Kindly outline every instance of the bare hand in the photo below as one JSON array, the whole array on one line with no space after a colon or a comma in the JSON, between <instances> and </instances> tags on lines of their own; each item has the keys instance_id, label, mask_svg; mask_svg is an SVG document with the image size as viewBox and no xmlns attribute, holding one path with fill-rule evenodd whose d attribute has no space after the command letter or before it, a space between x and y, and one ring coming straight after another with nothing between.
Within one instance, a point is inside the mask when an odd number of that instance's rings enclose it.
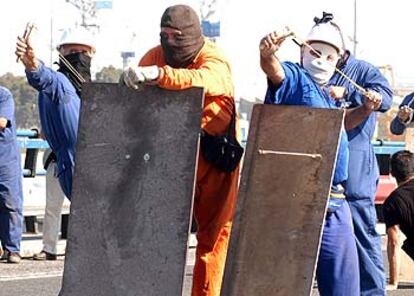
<instances>
[{"instance_id":1,"label":"bare hand","mask_svg":"<svg viewBox=\"0 0 414 296\"><path fill-rule=\"evenodd\" d=\"M293 33L287 29L283 29L283 30L274 31L274 32L268 34L264 37L262 39L259 46L261 58L267 58L275 54L276 51L280 48L281 44L285 41L287 37L288 37L294 34Z\"/></svg>"},{"instance_id":2,"label":"bare hand","mask_svg":"<svg viewBox=\"0 0 414 296\"><path fill-rule=\"evenodd\" d=\"M367 109L372 110L374 111L379 109L381 105L382 101L382 95L372 90L369 90L365 92L364 95L365 100L364 101L364 105Z\"/></svg>"},{"instance_id":3,"label":"bare hand","mask_svg":"<svg viewBox=\"0 0 414 296\"><path fill-rule=\"evenodd\" d=\"M4 129L8 126L7 125L8 120L6 118L0 117L0 129Z\"/></svg>"},{"instance_id":4,"label":"bare hand","mask_svg":"<svg viewBox=\"0 0 414 296\"><path fill-rule=\"evenodd\" d=\"M405 123L409 121L412 117L413 113L413 109L406 105L403 105L399 110L397 115L400 121Z\"/></svg>"},{"instance_id":5,"label":"bare hand","mask_svg":"<svg viewBox=\"0 0 414 296\"><path fill-rule=\"evenodd\" d=\"M23 38L18 36L17 39L16 45L16 49L15 53L17 57L21 60L27 70L31 71L35 71L38 67L38 62L33 48L30 41L30 37L26 39Z\"/></svg>"},{"instance_id":6,"label":"bare hand","mask_svg":"<svg viewBox=\"0 0 414 296\"><path fill-rule=\"evenodd\" d=\"M335 86L330 86L329 89L329 93L331 97L335 100L340 100L344 98L346 94L346 89L345 87Z\"/></svg>"}]
</instances>

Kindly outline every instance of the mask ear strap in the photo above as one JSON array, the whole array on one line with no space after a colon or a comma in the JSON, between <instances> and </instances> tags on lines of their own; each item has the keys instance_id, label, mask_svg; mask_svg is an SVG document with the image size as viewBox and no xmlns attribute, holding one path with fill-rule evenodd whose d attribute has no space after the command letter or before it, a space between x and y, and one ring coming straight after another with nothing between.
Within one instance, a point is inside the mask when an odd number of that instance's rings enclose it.
<instances>
[{"instance_id":1,"label":"mask ear strap","mask_svg":"<svg viewBox=\"0 0 414 296\"><path fill-rule=\"evenodd\" d=\"M60 58L62 62L72 74L80 83L83 83L87 81L82 77L82 76L70 63L63 55L59 53L59 58Z\"/></svg>"},{"instance_id":2,"label":"mask ear strap","mask_svg":"<svg viewBox=\"0 0 414 296\"><path fill-rule=\"evenodd\" d=\"M336 68L340 69L344 66L346 62L349 57L349 52L347 51L345 51L340 57L336 65Z\"/></svg>"}]
</instances>

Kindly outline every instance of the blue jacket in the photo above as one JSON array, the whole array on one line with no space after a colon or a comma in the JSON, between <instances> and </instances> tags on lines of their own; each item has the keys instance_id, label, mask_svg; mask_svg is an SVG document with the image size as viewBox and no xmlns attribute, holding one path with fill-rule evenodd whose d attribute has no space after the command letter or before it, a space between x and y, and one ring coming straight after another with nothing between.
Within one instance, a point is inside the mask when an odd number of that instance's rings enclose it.
<instances>
[{"instance_id":1,"label":"blue jacket","mask_svg":"<svg viewBox=\"0 0 414 296\"><path fill-rule=\"evenodd\" d=\"M319 85L315 83L306 71L300 65L289 62L281 63L285 73L285 78L280 86L276 87L271 81L268 81L268 87L265 99L265 104L301 105L317 108L323 108L336 109L338 108L332 98L330 97L326 88L321 89ZM338 152L333 183L334 186L342 183L347 179L348 173L348 143L346 133L342 130Z\"/></svg>"},{"instance_id":2,"label":"blue jacket","mask_svg":"<svg viewBox=\"0 0 414 296\"><path fill-rule=\"evenodd\" d=\"M390 125L390 129L393 134L398 135L402 135L409 124L414 121L414 117L409 121L406 123L402 123L399 119L397 115L392 121ZM413 109L414 109L414 92L405 97L403 101L400 105L399 108L403 106L408 106Z\"/></svg>"},{"instance_id":3,"label":"blue jacket","mask_svg":"<svg viewBox=\"0 0 414 296\"><path fill-rule=\"evenodd\" d=\"M379 176L379 171L377 162L371 142L375 130L376 122L376 113L374 112L357 127L347 132L348 136L350 153L349 158L349 173L348 180L346 184L346 194L348 199L369 198L373 199L375 196L376 188ZM358 84L364 88L373 90L381 94L383 100L379 110L381 112L387 111L392 106L392 91L387 80L380 72L377 68L367 62L353 58L353 56L350 56L341 68L343 72ZM348 108L352 108L357 107L363 104L363 95L352 86L350 82L337 73L331 78L329 85L342 86L347 89L348 94L345 100Z\"/></svg>"},{"instance_id":4,"label":"blue jacket","mask_svg":"<svg viewBox=\"0 0 414 296\"><path fill-rule=\"evenodd\" d=\"M0 199L8 199L9 197L13 199L22 199L21 179L22 175L20 160L20 153L16 137L15 107L13 97L9 90L3 87L0 87L0 116L8 120L8 126L4 129L0 129Z\"/></svg>"},{"instance_id":5,"label":"blue jacket","mask_svg":"<svg viewBox=\"0 0 414 296\"><path fill-rule=\"evenodd\" d=\"M75 163L76 143L78 128L80 105L80 99L74 87L65 75L47 67L41 62L37 71L26 71L27 78L30 85L39 91L39 96L38 100L39 106L39 114L43 132L47 141L57 158L57 175L61 183L65 195L70 198L72 184L65 184L71 181ZM70 178L59 177L64 173L70 175Z\"/></svg>"}]
</instances>

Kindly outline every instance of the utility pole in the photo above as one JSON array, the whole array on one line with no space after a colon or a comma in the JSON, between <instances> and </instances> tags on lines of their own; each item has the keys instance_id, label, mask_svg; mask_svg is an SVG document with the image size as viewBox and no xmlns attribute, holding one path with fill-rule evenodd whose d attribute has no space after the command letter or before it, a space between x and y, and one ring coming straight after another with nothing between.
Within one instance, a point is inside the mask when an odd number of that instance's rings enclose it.
<instances>
[{"instance_id":1,"label":"utility pole","mask_svg":"<svg viewBox=\"0 0 414 296\"><path fill-rule=\"evenodd\" d=\"M356 58L357 48L357 15L357 0L354 0L354 30L353 41L354 45L353 48L353 53Z\"/></svg>"},{"instance_id":2,"label":"utility pole","mask_svg":"<svg viewBox=\"0 0 414 296\"><path fill-rule=\"evenodd\" d=\"M54 45L53 40L53 17L51 14L50 23L50 57L49 66L52 67L53 61L53 43Z\"/></svg>"}]
</instances>

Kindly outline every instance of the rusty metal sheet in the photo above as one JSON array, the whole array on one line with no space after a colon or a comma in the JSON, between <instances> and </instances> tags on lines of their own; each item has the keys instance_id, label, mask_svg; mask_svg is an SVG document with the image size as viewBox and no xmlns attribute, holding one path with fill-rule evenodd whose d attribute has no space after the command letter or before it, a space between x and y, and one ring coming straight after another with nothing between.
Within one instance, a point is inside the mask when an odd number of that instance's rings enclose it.
<instances>
[{"instance_id":1,"label":"rusty metal sheet","mask_svg":"<svg viewBox=\"0 0 414 296\"><path fill-rule=\"evenodd\" d=\"M84 90L81 111L69 228L69 233L61 294L65 296L94 295L107 296L122 295L181 295L183 281L194 188L198 138L200 127L203 98L203 89L197 88L180 91L168 91L152 86L143 86L137 91L113 84L88 84Z\"/></svg>"},{"instance_id":2,"label":"rusty metal sheet","mask_svg":"<svg viewBox=\"0 0 414 296\"><path fill-rule=\"evenodd\" d=\"M255 105L253 112L240 187L239 195L226 265L224 281L221 295L228 296L311 295L312 286L324 217L337 150L340 130L343 118L343 112L339 110L317 109L293 106Z\"/></svg>"}]
</instances>

